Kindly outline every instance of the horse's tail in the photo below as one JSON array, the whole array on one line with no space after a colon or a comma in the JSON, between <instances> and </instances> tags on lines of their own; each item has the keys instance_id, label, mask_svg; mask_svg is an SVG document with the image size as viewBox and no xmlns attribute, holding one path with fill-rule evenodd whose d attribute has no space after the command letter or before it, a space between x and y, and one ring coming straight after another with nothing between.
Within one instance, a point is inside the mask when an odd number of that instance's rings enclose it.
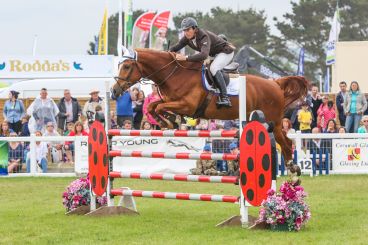
<instances>
[{"instance_id":1,"label":"horse's tail","mask_svg":"<svg viewBox=\"0 0 368 245\"><path fill-rule=\"evenodd\" d=\"M284 92L285 104L284 108L286 108L292 103L298 99L307 96L309 81L302 76L285 76L287 77L282 77L276 80L280 87Z\"/></svg>"}]
</instances>

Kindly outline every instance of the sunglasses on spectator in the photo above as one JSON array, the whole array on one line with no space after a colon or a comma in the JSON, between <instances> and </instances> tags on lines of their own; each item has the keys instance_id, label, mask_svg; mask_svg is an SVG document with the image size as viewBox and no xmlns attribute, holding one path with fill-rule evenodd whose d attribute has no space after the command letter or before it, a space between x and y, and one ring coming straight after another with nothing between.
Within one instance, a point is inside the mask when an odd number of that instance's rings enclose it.
<instances>
[{"instance_id":1,"label":"sunglasses on spectator","mask_svg":"<svg viewBox=\"0 0 368 245\"><path fill-rule=\"evenodd\" d=\"M363 122L368 122L368 120L363 120Z\"/></svg>"}]
</instances>

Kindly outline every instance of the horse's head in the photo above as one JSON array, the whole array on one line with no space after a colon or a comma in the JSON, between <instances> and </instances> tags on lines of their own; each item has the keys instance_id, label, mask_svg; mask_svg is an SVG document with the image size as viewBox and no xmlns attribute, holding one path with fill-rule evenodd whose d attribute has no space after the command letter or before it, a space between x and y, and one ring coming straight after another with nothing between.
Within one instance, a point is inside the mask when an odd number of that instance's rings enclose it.
<instances>
[{"instance_id":1,"label":"horse's head","mask_svg":"<svg viewBox=\"0 0 368 245\"><path fill-rule=\"evenodd\" d=\"M137 55L135 51L130 51L124 47L123 46L124 53L121 60L120 59L118 67L119 73L118 71L118 76L114 77L117 83L113 86L113 91L114 95L118 95L125 91L130 87L138 82L139 82L142 77L142 72L137 61Z\"/></svg>"}]
</instances>

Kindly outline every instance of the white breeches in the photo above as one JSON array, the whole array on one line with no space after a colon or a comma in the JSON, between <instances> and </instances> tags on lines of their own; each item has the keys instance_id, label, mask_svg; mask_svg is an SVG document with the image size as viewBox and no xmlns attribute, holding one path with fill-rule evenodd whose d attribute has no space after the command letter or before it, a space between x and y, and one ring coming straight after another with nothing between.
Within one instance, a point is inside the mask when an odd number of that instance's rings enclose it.
<instances>
[{"instance_id":1,"label":"white breeches","mask_svg":"<svg viewBox=\"0 0 368 245\"><path fill-rule=\"evenodd\" d=\"M217 72L218 71L222 69L231 62L234 55L234 52L233 52L229 54L224 53L220 53L217 55L215 57L211 65L210 66L210 72L214 77Z\"/></svg>"}]
</instances>

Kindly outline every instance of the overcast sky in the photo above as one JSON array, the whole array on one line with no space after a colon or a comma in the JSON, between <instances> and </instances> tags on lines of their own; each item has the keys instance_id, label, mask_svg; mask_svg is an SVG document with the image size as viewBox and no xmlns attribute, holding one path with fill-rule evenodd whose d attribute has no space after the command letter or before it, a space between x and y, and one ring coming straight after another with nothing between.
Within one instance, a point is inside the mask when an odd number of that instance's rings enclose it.
<instances>
[{"instance_id":1,"label":"overcast sky","mask_svg":"<svg viewBox=\"0 0 368 245\"><path fill-rule=\"evenodd\" d=\"M77 55L86 54L86 51L89 47L89 42L93 40L93 36L98 32L102 21L103 12L106 0L64 0L60 1L50 0L0 0L0 29L2 34L0 40L0 55L32 55L34 35L38 35L37 50L37 55L55 55L59 54L70 55ZM290 0L133 0L133 9L138 9L158 11L163 10L172 10L174 14L179 12L194 11L208 12L212 8L218 6L235 10L247 9L252 7L258 10L264 10L268 18L268 23L274 31L272 18L275 16L281 18L283 14L291 10ZM109 15L116 13L118 10L118 0L107 0L108 5Z\"/></svg>"}]
</instances>

